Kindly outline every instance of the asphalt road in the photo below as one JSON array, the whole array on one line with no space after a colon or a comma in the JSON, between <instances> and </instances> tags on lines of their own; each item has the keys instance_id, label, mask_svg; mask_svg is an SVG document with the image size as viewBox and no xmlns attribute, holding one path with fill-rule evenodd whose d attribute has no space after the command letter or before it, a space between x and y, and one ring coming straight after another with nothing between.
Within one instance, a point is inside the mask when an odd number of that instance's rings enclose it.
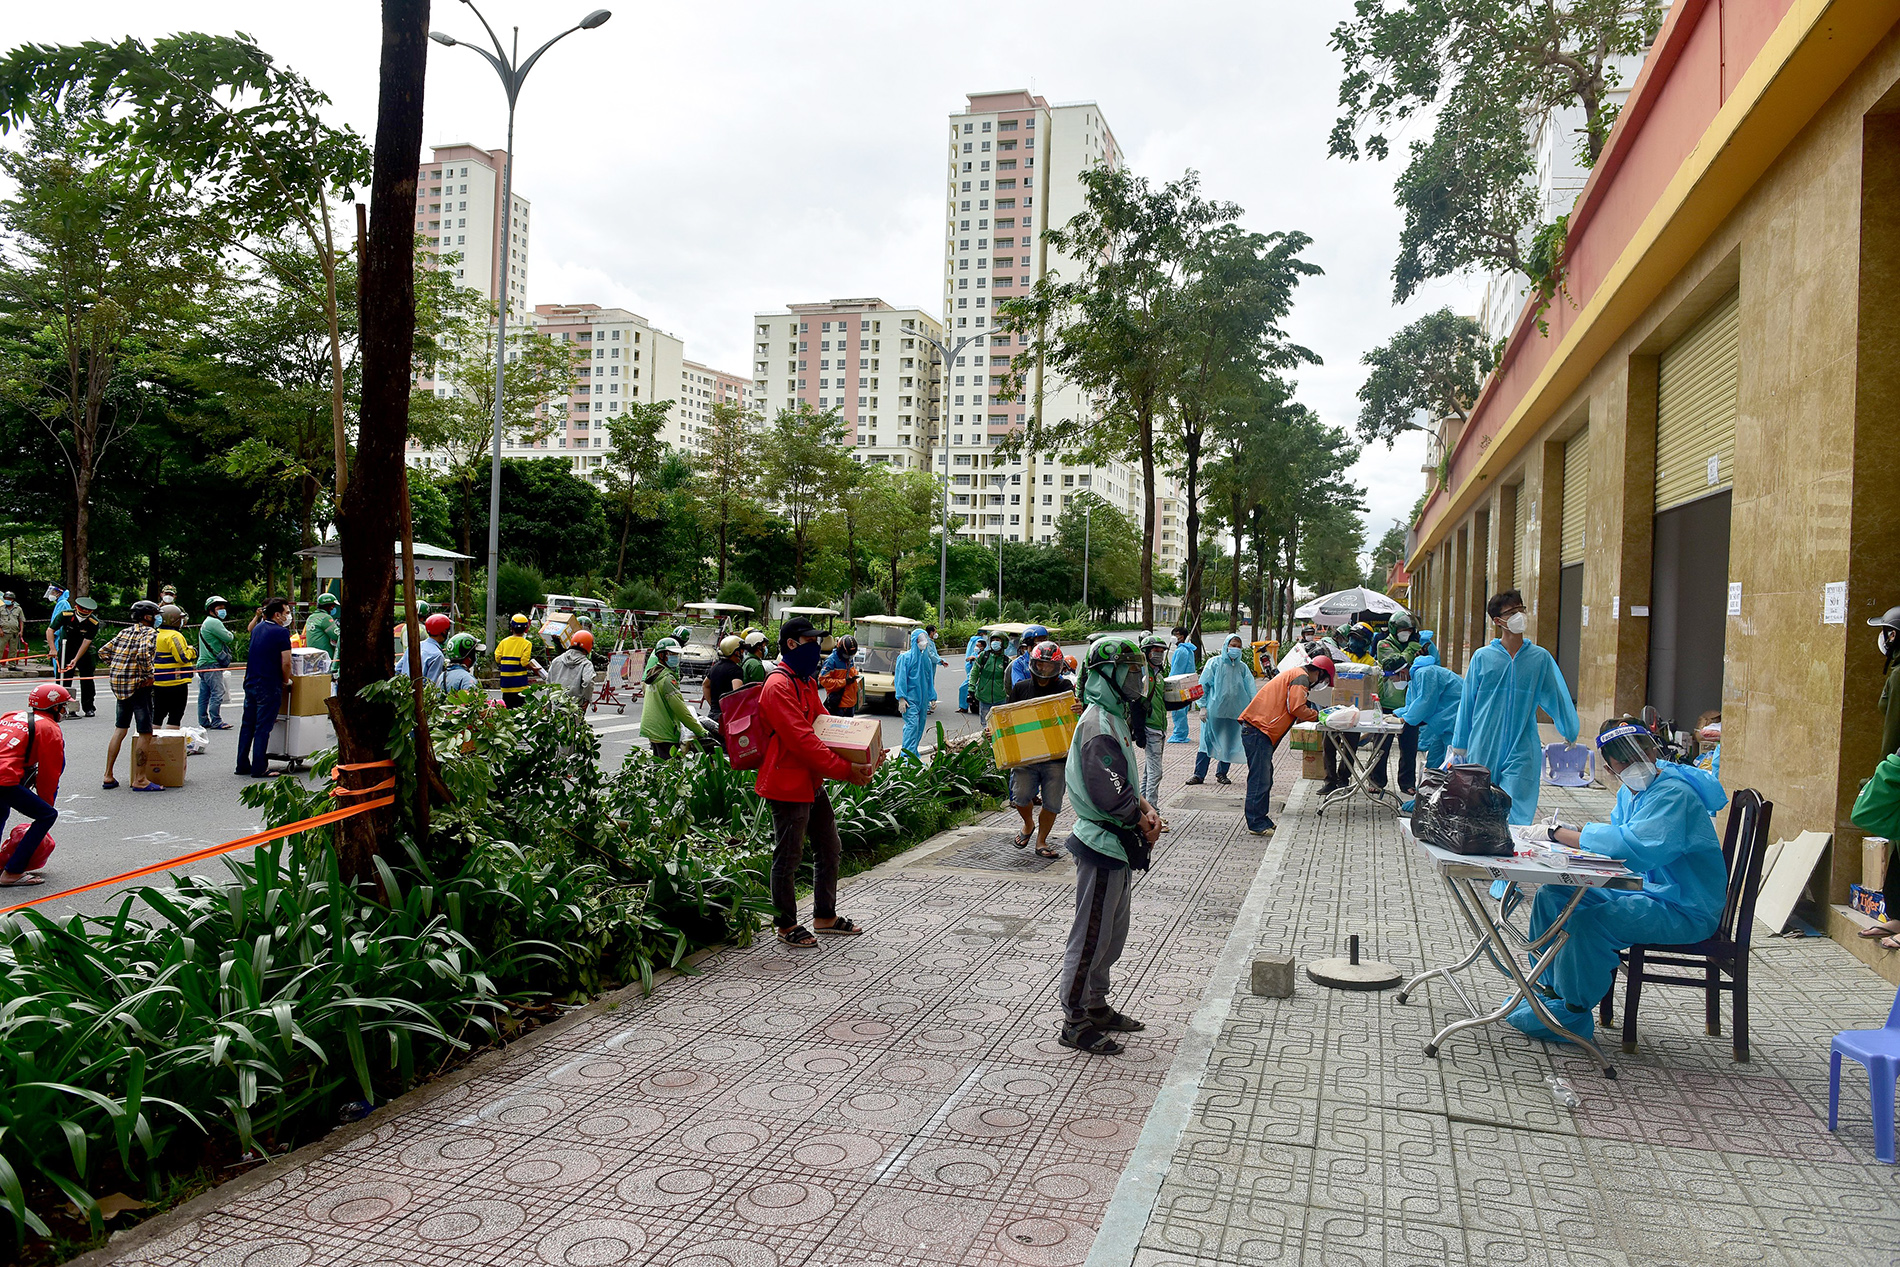
<instances>
[{"instance_id":1,"label":"asphalt road","mask_svg":"<svg viewBox=\"0 0 1900 1267\"><path fill-rule=\"evenodd\" d=\"M223 716L235 728L210 734L208 753L190 758L184 786L153 794L130 792L131 736L123 743L116 771L119 789L103 791L104 756L112 730L111 691L101 682L97 717L68 720L64 727L67 759L58 802L61 816L52 833L58 845L45 871L46 886L0 892L0 908L32 896L62 892L263 830L259 816L239 800L239 792L253 781L234 773L237 724L241 715L241 674L233 673ZM961 648L944 648L947 664L936 675L939 698L931 721L941 723L949 739L980 730L976 717L956 711L957 694L964 677ZM616 768L633 748L646 746L640 737L637 704L623 716L609 708L589 715L600 738L602 767ZM115 911L124 888L164 881L162 874L125 886L110 886L41 903L35 908L53 919ZM28 691L42 679L0 676L0 713L23 709ZM902 717L880 715L886 748L895 750L901 743ZM193 867L198 874L220 874L215 859ZM186 723L196 724L195 686ZM697 702L698 686L687 684L688 702ZM926 745L934 743L934 729L926 731ZM1070 655L1079 655L1082 647L1067 647Z\"/></svg>"}]
</instances>

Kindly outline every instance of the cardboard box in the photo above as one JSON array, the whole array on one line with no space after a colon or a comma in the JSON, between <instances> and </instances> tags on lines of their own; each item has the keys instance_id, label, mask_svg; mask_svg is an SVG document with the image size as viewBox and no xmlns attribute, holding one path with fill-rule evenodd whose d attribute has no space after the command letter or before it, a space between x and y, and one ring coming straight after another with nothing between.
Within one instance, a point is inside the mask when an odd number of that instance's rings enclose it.
<instances>
[{"instance_id":1,"label":"cardboard box","mask_svg":"<svg viewBox=\"0 0 1900 1267\"><path fill-rule=\"evenodd\" d=\"M180 730L158 729L147 740L146 770L150 780L168 788L182 787L186 778L187 750L187 736Z\"/></svg>"},{"instance_id":2,"label":"cardboard box","mask_svg":"<svg viewBox=\"0 0 1900 1267\"><path fill-rule=\"evenodd\" d=\"M827 715L813 720L813 730L820 741L845 760L857 764L875 764L884 754L881 723L875 717L843 717Z\"/></svg>"},{"instance_id":3,"label":"cardboard box","mask_svg":"<svg viewBox=\"0 0 1900 1267\"><path fill-rule=\"evenodd\" d=\"M1323 753L1318 749L1303 751L1302 760L1302 778L1313 780L1323 780L1325 775Z\"/></svg>"},{"instance_id":4,"label":"cardboard box","mask_svg":"<svg viewBox=\"0 0 1900 1267\"><path fill-rule=\"evenodd\" d=\"M1884 892L1861 885L1852 885L1850 889L1850 904L1855 910L1876 920L1883 920L1887 917L1885 908Z\"/></svg>"},{"instance_id":5,"label":"cardboard box","mask_svg":"<svg viewBox=\"0 0 1900 1267\"><path fill-rule=\"evenodd\" d=\"M988 722L996 761L999 767L1007 769L1064 758L1068 752L1079 717L1074 711L1074 692L1063 692L1010 704L998 704L991 709Z\"/></svg>"},{"instance_id":6,"label":"cardboard box","mask_svg":"<svg viewBox=\"0 0 1900 1267\"><path fill-rule=\"evenodd\" d=\"M1205 691L1196 673L1184 673L1165 677L1164 682L1164 703L1169 704L1181 704L1200 699Z\"/></svg>"},{"instance_id":7,"label":"cardboard box","mask_svg":"<svg viewBox=\"0 0 1900 1267\"><path fill-rule=\"evenodd\" d=\"M284 693L280 707L280 715L295 716L314 716L327 715L327 700L333 693L333 682L327 673L314 675L294 676L289 690Z\"/></svg>"},{"instance_id":8,"label":"cardboard box","mask_svg":"<svg viewBox=\"0 0 1900 1267\"><path fill-rule=\"evenodd\" d=\"M1320 737L1318 724L1314 722L1298 722L1288 732L1289 744L1293 750L1305 753L1315 753L1320 751Z\"/></svg>"},{"instance_id":9,"label":"cardboard box","mask_svg":"<svg viewBox=\"0 0 1900 1267\"><path fill-rule=\"evenodd\" d=\"M1370 707L1377 697L1379 683L1382 679L1382 672L1373 666L1340 664L1336 670L1337 674L1332 702L1336 705L1363 708Z\"/></svg>"},{"instance_id":10,"label":"cardboard box","mask_svg":"<svg viewBox=\"0 0 1900 1267\"><path fill-rule=\"evenodd\" d=\"M1893 845L1888 839L1877 837L1864 837L1863 842L1861 887L1876 891L1883 890Z\"/></svg>"}]
</instances>

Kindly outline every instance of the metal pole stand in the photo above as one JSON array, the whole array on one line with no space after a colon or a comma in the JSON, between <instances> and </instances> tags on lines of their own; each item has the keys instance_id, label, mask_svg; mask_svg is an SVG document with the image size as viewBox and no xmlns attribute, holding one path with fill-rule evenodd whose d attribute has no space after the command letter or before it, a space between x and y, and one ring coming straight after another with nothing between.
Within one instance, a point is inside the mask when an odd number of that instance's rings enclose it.
<instances>
[{"instance_id":1,"label":"metal pole stand","mask_svg":"<svg viewBox=\"0 0 1900 1267\"><path fill-rule=\"evenodd\" d=\"M1308 965L1306 971L1309 978L1317 984L1331 988L1356 991L1374 991L1393 988L1401 984L1404 975L1395 966L1379 961L1361 961L1358 934L1348 936L1348 957L1323 959Z\"/></svg>"}]
</instances>

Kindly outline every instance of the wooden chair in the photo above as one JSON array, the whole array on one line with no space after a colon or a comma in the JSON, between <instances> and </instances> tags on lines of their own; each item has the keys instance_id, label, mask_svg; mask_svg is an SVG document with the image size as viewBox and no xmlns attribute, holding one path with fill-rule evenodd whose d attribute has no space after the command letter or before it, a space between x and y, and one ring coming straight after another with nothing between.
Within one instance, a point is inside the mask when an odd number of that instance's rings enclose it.
<instances>
[{"instance_id":1,"label":"wooden chair","mask_svg":"<svg viewBox=\"0 0 1900 1267\"><path fill-rule=\"evenodd\" d=\"M1706 940L1686 945L1635 945L1620 954L1628 979L1621 1047L1626 1054L1635 1052L1639 1001L1644 983L1685 986L1705 992L1705 1033L1721 1035L1720 994L1726 990L1733 995L1733 1048L1735 1061L1748 1062L1748 962L1756 902L1772 816L1772 804L1751 788L1734 793L1722 847L1729 878L1725 905L1716 931ZM1615 985L1614 978L1599 1007L1600 1024L1611 1025ZM1657 974L1654 968L1700 970L1701 976Z\"/></svg>"}]
</instances>

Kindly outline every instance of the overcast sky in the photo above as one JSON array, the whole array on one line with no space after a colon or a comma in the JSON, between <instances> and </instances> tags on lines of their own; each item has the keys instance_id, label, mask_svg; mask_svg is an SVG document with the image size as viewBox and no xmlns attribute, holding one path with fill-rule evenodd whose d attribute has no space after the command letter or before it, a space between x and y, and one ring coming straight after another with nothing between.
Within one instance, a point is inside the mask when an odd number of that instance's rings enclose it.
<instances>
[{"instance_id":1,"label":"overcast sky","mask_svg":"<svg viewBox=\"0 0 1900 1267\"><path fill-rule=\"evenodd\" d=\"M700 3L623 5L604 28L570 36L534 69L517 115L517 187L534 205L529 299L626 307L684 338L688 357L749 376L750 315L790 303L867 294L936 311L941 248L943 123L971 91L1029 87L1052 102L1097 101L1135 171L1160 181L1197 169L1207 195L1241 204L1250 229L1306 231L1325 275L1302 284L1289 333L1326 362L1301 373L1301 397L1330 423L1351 426L1364 353L1418 314L1444 305L1475 313L1475 284L1438 284L1394 308L1389 277L1400 220L1390 197L1396 164L1348 164L1325 155L1340 68L1325 39L1348 3L1276 0L1168 4L1021 0L1006 6ZM370 0L288 4L199 0L89 0L86 4L8 4L7 43L243 29L333 97L335 118L373 136L380 8ZM505 102L493 70L469 50L431 48L424 145L464 141L498 149L505 141ZM1376 445L1362 456L1355 479L1367 487L1368 545L1407 513L1423 487L1421 436L1390 450ZM500 29L519 21L529 49L588 11L591 0L485 0L484 13ZM433 24L463 39L480 36L464 4L436 0Z\"/></svg>"}]
</instances>

